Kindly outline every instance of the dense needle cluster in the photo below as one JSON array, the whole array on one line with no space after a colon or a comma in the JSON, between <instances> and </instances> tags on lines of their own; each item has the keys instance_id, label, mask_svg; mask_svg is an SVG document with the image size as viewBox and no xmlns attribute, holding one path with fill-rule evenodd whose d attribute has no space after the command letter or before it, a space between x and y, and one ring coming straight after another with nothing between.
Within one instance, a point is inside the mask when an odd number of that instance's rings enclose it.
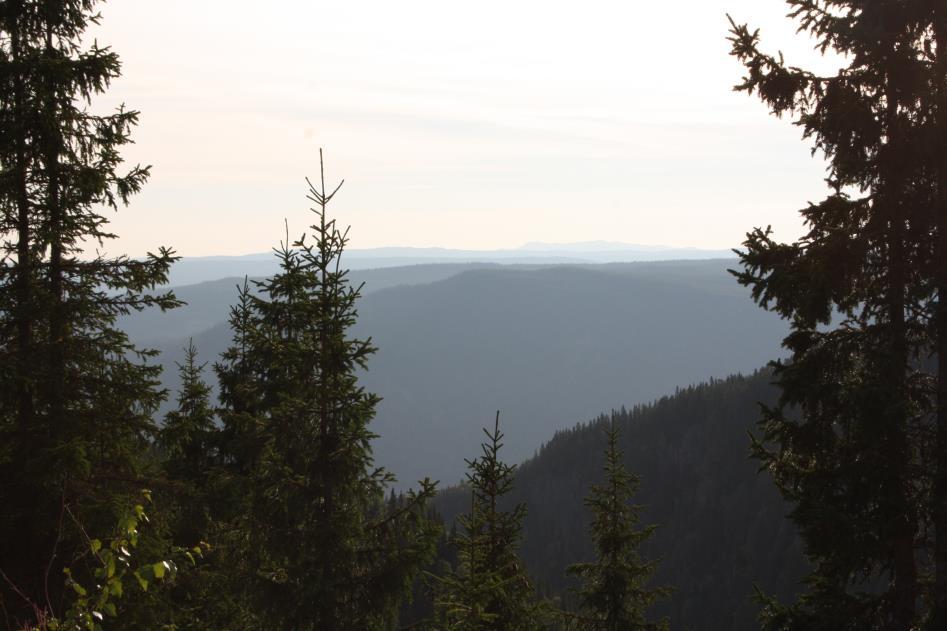
<instances>
[{"instance_id":1,"label":"dense needle cluster","mask_svg":"<svg viewBox=\"0 0 947 631\"><path fill-rule=\"evenodd\" d=\"M799 527L814 565L806 593L790 608L767 599L763 621L771 629L911 629L928 622L938 629L947 623L947 375L947 307L941 298L947 287L947 56L947 6L940 2L788 0L792 18L826 50L842 54L846 65L830 76L819 76L759 50L759 33L733 23L733 52L748 72L738 90L757 94L777 115L789 115L829 161L828 197L801 210L808 232L791 245L774 241L768 228L749 233L738 277L762 306L778 312L792 324L784 343L792 359L775 367L783 393L781 405L764 410L764 438L754 449L786 497L796 504L791 516Z\"/></svg>"}]
</instances>

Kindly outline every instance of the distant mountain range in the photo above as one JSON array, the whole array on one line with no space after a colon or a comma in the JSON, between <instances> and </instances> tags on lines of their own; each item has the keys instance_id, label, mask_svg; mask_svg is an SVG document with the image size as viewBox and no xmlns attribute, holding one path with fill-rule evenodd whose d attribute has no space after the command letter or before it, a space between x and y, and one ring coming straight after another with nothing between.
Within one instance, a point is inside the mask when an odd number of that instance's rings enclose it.
<instances>
[{"instance_id":1,"label":"distant mountain range","mask_svg":"<svg viewBox=\"0 0 947 631\"><path fill-rule=\"evenodd\" d=\"M507 432L506 457L515 463L533 454L556 431L609 408L646 402L688 384L714 376L753 370L780 354L780 341L787 327L779 318L758 308L727 272L735 260L713 260L570 265L431 264L351 272L353 280L366 283L354 334L372 337L380 350L370 363L362 385L384 397L371 429L381 436L376 442L377 462L392 469L406 485L426 475L450 484L461 479L465 458L480 443L480 429L494 410L501 409ZM194 338L203 361L213 361L230 343L226 314L236 295L234 278L177 289L190 306L165 314L145 312L123 322L135 340L159 347L166 370L163 381L172 391L178 386L175 365L189 336Z\"/></svg>"},{"instance_id":2,"label":"distant mountain range","mask_svg":"<svg viewBox=\"0 0 947 631\"><path fill-rule=\"evenodd\" d=\"M476 263L571 264L726 258L733 257L732 251L629 244L601 241L566 244L530 243L518 248L495 250L468 250L436 248L390 247L347 250L343 257L345 265L351 269L363 269L439 263ZM260 277L272 274L277 267L273 253L257 253L239 256L185 257L174 266L171 273L170 285L176 286L192 284L229 277L255 276Z\"/></svg>"},{"instance_id":3,"label":"distant mountain range","mask_svg":"<svg viewBox=\"0 0 947 631\"><path fill-rule=\"evenodd\" d=\"M148 310L120 318L120 326L140 344L158 345L166 341L177 341L198 334L226 321L230 305L234 304L237 296L237 288L247 279L250 289L254 289L253 281L262 278L267 274L251 274L247 277L230 276L172 288L177 298L185 302L187 306L162 313L157 310ZM352 285L357 286L364 284L362 295L391 287L428 283L445 279L465 271L500 266L490 263L445 263L441 264L420 264L396 268L392 267L350 270L348 278ZM266 273L273 274L278 268L274 263L267 261L266 265L273 268ZM536 268L524 265L522 269Z\"/></svg>"}]
</instances>

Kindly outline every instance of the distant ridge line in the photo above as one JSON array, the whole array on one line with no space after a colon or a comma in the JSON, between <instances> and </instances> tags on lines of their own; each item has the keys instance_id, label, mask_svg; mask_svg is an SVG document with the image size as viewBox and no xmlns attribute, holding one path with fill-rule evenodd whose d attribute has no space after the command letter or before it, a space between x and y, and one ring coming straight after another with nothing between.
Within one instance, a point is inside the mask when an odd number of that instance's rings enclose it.
<instances>
[{"instance_id":1,"label":"distant ridge line","mask_svg":"<svg viewBox=\"0 0 947 631\"><path fill-rule=\"evenodd\" d=\"M402 257L446 257L457 258L467 256L482 258L527 258L542 255L566 256L570 258L598 258L605 255L621 256L634 255L647 255L649 261L655 256L661 256L652 260L669 260L682 255L687 259L732 257L732 249L711 249L683 246L647 245L605 241L592 241L575 243L559 244L535 241L515 248L479 249L449 248L433 246L384 246L369 248L353 248L346 251L346 257L362 258L377 257L381 258ZM272 257L272 251L236 255L217 255L185 256L185 260L197 261L258 260Z\"/></svg>"}]
</instances>

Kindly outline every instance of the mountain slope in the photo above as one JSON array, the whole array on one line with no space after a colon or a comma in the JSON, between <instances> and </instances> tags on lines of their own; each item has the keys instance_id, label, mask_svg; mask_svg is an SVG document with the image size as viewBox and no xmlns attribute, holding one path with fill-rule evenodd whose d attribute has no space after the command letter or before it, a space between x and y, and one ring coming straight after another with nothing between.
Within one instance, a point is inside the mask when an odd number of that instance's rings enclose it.
<instances>
[{"instance_id":1,"label":"mountain slope","mask_svg":"<svg viewBox=\"0 0 947 631\"><path fill-rule=\"evenodd\" d=\"M227 320L230 306L236 302L239 286L243 284L245 278L233 276L173 287L176 297L186 303L183 307L163 313L157 309L151 309L119 318L119 324L139 345L154 345L170 340L176 342L201 333ZM496 267L489 263L451 263L447 264L424 264L349 271L349 281L356 286L364 283L363 295L383 289L404 285L427 283L445 279L467 270ZM264 263L273 269L264 270L270 274L276 272L276 265L271 255ZM254 289L250 275L250 288Z\"/></svg>"},{"instance_id":2,"label":"mountain slope","mask_svg":"<svg viewBox=\"0 0 947 631\"><path fill-rule=\"evenodd\" d=\"M658 524L658 528L643 550L647 557L661 560L655 583L674 586L675 592L670 601L654 609L655 616L670 615L672 629L718 630L754 629L758 607L751 600L754 585L786 598L794 594L806 567L794 526L784 517L788 510L766 473L757 474L758 463L749 459L748 430L752 430L759 415L758 401L773 402L776 393L765 370L750 377L733 377L678 391L651 404L615 413L627 468L641 477L641 486L633 501L643 505L642 524ZM528 511L520 554L534 577L553 593L562 594L571 585L564 570L571 563L594 558L587 530L590 516L582 501L592 484L602 481L604 426L611 418L604 417L559 433L517 471L515 489L507 499L509 505L525 501ZM437 506L448 522L469 506L469 495L460 487L441 493ZM465 454L472 458L477 450L472 445Z\"/></svg>"},{"instance_id":3,"label":"mountain slope","mask_svg":"<svg viewBox=\"0 0 947 631\"><path fill-rule=\"evenodd\" d=\"M698 382L712 375L751 370L778 355L784 324L735 291L710 285L698 287L651 277L604 272L594 268L557 267L528 272L506 269L467 272L440 283L382 291L364 298L357 331L372 336L380 349L363 381L367 387L383 396L374 430L381 435L376 448L378 460L408 482L426 474L450 484L459 480L464 462L457 456L479 442L482 419L498 408L506 421L507 456L515 461L526 458L555 431L604 409L651 400L673 389L677 384ZM718 262L718 274L729 280Z\"/></svg>"},{"instance_id":4,"label":"mountain slope","mask_svg":"<svg viewBox=\"0 0 947 631\"><path fill-rule=\"evenodd\" d=\"M778 354L785 325L777 317L759 310L725 271L731 260L530 268L506 266L470 270L433 283L393 287L369 293L360 302L356 334L372 337L379 349L362 381L365 387L383 397L372 429L381 436L375 443L377 462L392 469L406 485L426 475L450 484L461 479L464 457L479 441L482 422L493 410L502 409L507 433L507 457L515 462L527 457L557 430L609 408L651 400L673 389L677 384L698 382L716 374L752 370ZM230 335L225 323L194 337L203 361L213 360L228 344ZM173 368L187 337L161 342L164 365ZM174 370L164 376L168 387L177 387Z\"/></svg>"}]
</instances>

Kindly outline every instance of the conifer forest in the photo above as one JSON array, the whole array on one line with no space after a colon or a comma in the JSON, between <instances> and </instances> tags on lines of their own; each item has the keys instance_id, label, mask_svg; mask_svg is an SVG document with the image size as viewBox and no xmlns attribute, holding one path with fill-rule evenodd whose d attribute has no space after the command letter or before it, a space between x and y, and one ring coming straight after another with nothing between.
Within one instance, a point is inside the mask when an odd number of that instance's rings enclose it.
<instances>
[{"instance_id":1,"label":"conifer forest","mask_svg":"<svg viewBox=\"0 0 947 631\"><path fill-rule=\"evenodd\" d=\"M155 167L128 159L147 111L102 105L133 77L104 36L109 16L103 0L0 0L0 629L14 631L205 630L590 630L947 631L947 359L947 95L947 0L757 0L778 9L794 37L836 66L796 66L746 14L698 26L718 38L733 77L721 87L826 165L822 180L792 198L799 233L786 239L766 206L753 210L733 251L603 257L592 250L498 250L493 255L388 247L373 253L351 245L377 214L339 212L348 199L365 204L357 178L348 181L317 128L310 160L299 167L297 206L272 223L267 256L227 260L179 255L174 243L153 243L146 255L122 254L120 222L182 150ZM726 191L731 201L765 186L746 173L746 188ZM677 186L700 188L682 157ZM213 228L223 242L241 220ZM344 124L372 126L370 117L353 114ZM662 64L659 54L623 64ZM776 155L764 168L783 178ZM451 133L443 120L430 133Z\"/></svg>"}]
</instances>

